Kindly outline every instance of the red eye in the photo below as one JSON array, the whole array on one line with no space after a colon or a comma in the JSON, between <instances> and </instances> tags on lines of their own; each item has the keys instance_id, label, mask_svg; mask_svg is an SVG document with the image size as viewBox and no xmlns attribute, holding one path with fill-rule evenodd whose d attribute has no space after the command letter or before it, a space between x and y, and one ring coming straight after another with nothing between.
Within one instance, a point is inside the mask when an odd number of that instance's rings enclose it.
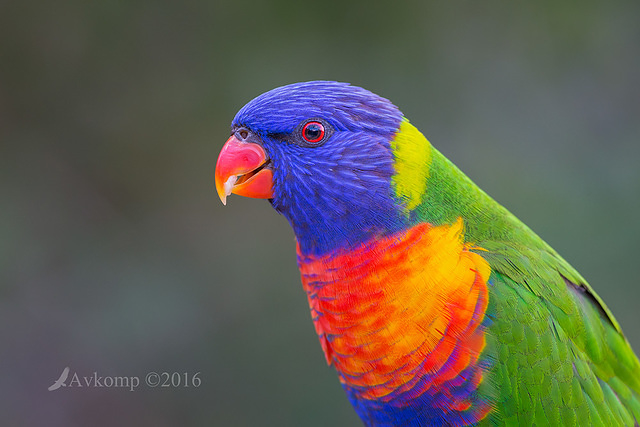
<instances>
[{"instance_id":1,"label":"red eye","mask_svg":"<svg viewBox=\"0 0 640 427\"><path fill-rule=\"evenodd\" d=\"M316 143L322 140L325 134L325 129L322 123L314 121L305 124L302 129L302 135L305 140L310 143Z\"/></svg>"}]
</instances>

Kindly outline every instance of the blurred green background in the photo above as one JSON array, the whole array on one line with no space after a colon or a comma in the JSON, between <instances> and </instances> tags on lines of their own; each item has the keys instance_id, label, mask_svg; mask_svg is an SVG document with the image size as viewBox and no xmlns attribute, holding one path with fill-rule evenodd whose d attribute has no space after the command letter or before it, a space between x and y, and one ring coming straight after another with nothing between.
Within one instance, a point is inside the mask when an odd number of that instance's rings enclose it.
<instances>
[{"instance_id":1,"label":"blurred green background","mask_svg":"<svg viewBox=\"0 0 640 427\"><path fill-rule=\"evenodd\" d=\"M349 81L392 99L434 144L486 190L540 234L585 276L613 310L635 349L640 351L638 255L640 197L640 2L446 2L395 2L197 1L178 2L1 2L0 13L0 416L1 425L276 426L359 426L333 371L326 366L310 317L295 263L293 233L266 202L232 196L224 208L215 194L212 171L235 112L253 97L278 85L314 79ZM46 391L66 365L79 375L140 376L152 371L202 373L199 388L77 388Z\"/></svg>"}]
</instances>

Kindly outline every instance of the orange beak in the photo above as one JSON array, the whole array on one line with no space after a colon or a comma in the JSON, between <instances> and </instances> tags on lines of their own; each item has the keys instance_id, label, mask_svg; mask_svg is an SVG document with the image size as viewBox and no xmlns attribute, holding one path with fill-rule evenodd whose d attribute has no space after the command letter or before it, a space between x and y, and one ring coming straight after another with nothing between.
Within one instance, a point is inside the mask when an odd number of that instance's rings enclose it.
<instances>
[{"instance_id":1,"label":"orange beak","mask_svg":"<svg viewBox=\"0 0 640 427\"><path fill-rule=\"evenodd\" d=\"M269 166L269 160L264 150L260 145L250 142L242 142L233 134L227 141L223 147L218 158L215 173L215 179L216 189L222 203L226 205L226 199L231 193L247 197L269 199L273 197L273 174Z\"/></svg>"}]
</instances>

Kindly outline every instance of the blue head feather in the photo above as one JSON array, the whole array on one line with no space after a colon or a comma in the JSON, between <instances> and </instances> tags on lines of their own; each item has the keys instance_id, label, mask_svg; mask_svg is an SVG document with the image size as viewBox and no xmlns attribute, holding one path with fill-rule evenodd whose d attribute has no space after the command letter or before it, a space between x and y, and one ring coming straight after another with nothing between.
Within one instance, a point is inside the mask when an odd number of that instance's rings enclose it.
<instances>
[{"instance_id":1,"label":"blue head feather","mask_svg":"<svg viewBox=\"0 0 640 427\"><path fill-rule=\"evenodd\" d=\"M246 127L259 136L272 163L274 196L271 202L275 209L286 217L292 225L303 254L324 254L340 248L349 249L374 237L391 233L405 226L406 222L391 187L391 177L394 173L392 152L390 142L398 129L402 118L401 112L389 101L364 89L344 83L324 81L313 81L280 87L265 93L252 100L239 111L233 121L232 127ZM317 147L300 144L300 125L310 119L318 119L329 125L329 136L323 144Z\"/></svg>"}]
</instances>

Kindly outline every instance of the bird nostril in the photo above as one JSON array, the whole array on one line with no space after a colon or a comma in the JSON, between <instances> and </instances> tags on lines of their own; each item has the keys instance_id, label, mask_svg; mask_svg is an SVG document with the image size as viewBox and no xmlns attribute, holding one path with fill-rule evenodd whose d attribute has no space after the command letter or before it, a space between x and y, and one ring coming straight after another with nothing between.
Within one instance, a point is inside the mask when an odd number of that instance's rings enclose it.
<instances>
[{"instance_id":1,"label":"bird nostril","mask_svg":"<svg viewBox=\"0 0 640 427\"><path fill-rule=\"evenodd\" d=\"M241 129L238 133L240 137L241 140L246 140L248 138L249 134L247 130Z\"/></svg>"}]
</instances>

